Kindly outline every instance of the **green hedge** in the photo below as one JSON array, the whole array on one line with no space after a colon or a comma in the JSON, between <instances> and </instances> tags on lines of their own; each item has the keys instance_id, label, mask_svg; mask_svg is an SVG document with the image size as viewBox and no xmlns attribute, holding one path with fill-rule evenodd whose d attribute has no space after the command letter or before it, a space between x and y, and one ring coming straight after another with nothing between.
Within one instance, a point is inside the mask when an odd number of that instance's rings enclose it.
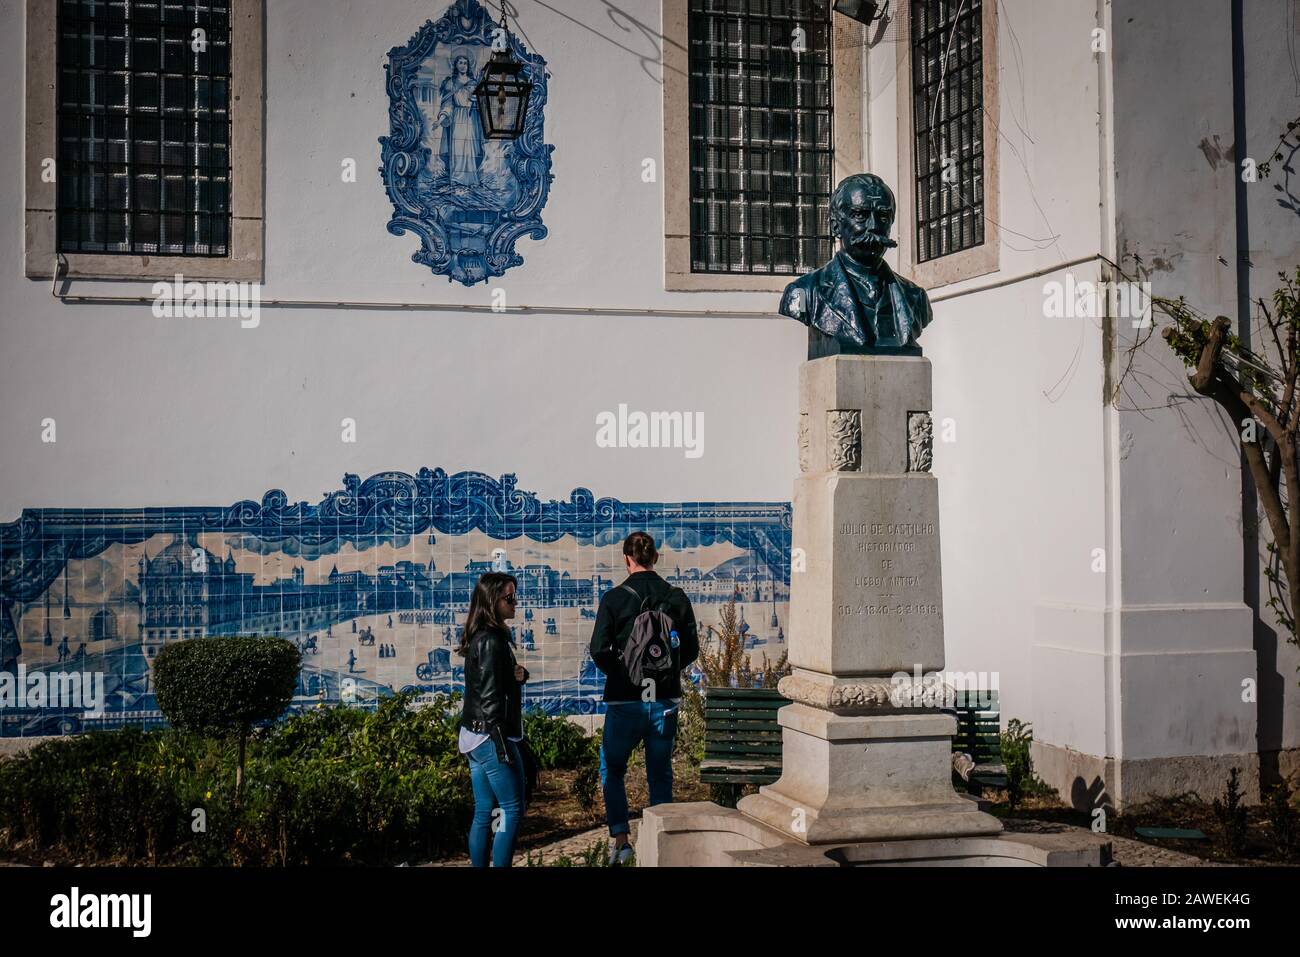
<instances>
[{"instance_id":1,"label":"green hedge","mask_svg":"<svg viewBox=\"0 0 1300 957\"><path fill-rule=\"evenodd\" d=\"M286 639L255 637L220 637L169 644L159 653L154 665L154 680L159 707L173 728L211 735L239 731L257 723L275 719L284 713L292 698L302 659L297 648Z\"/></svg>"},{"instance_id":2,"label":"green hedge","mask_svg":"<svg viewBox=\"0 0 1300 957\"><path fill-rule=\"evenodd\" d=\"M289 865L416 861L464 848L473 803L467 766L457 749L458 712L445 697L418 711L407 710L408 695L386 699L374 714L340 707L297 716L255 733L249 741L243 801L235 811L233 789L235 755L231 747L181 730L97 732L44 743L0 765L0 844L19 850L58 852L84 862ZM196 809L206 814L206 830L195 832Z\"/></svg>"},{"instance_id":3,"label":"green hedge","mask_svg":"<svg viewBox=\"0 0 1300 957\"><path fill-rule=\"evenodd\" d=\"M580 767L587 760L591 746L591 738L575 723L562 716L547 716L540 712L527 712L524 717L524 729L525 737L537 758L539 770L560 769L570 770Z\"/></svg>"}]
</instances>

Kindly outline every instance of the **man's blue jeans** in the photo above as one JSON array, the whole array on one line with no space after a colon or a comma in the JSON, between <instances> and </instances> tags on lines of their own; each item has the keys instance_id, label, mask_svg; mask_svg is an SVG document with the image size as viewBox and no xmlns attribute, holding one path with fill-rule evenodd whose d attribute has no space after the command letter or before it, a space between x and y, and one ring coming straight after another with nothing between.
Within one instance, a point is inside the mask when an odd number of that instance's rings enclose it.
<instances>
[{"instance_id":1,"label":"man's blue jeans","mask_svg":"<svg viewBox=\"0 0 1300 957\"><path fill-rule=\"evenodd\" d=\"M493 741L487 740L465 756L469 762L475 806L469 837L469 851L472 867L486 867L488 863L488 848L490 840L492 867L511 867L517 831L524 811L524 790L523 763L515 741L506 741L514 766L500 762ZM493 818L494 807L500 807L501 815L497 823Z\"/></svg>"},{"instance_id":2,"label":"man's blue jeans","mask_svg":"<svg viewBox=\"0 0 1300 957\"><path fill-rule=\"evenodd\" d=\"M610 836L629 833L628 808L625 787L625 777L628 759L639 742L644 741L650 805L671 803L673 778L672 761L677 723L677 704L654 701L608 702L601 751L600 773Z\"/></svg>"}]
</instances>

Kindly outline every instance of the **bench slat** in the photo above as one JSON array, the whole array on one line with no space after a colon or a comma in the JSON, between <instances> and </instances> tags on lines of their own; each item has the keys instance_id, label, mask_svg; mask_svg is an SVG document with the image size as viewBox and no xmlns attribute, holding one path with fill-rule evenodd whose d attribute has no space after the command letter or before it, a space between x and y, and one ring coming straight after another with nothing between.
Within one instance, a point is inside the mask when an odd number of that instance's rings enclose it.
<instances>
[{"instance_id":1,"label":"bench slat","mask_svg":"<svg viewBox=\"0 0 1300 957\"><path fill-rule=\"evenodd\" d=\"M715 755L719 756L734 755L741 756L764 755L774 755L778 757L782 755L782 748L780 744L770 745L759 745L747 744L730 746L724 745L711 745L706 745L705 754L706 758Z\"/></svg>"},{"instance_id":2,"label":"bench slat","mask_svg":"<svg viewBox=\"0 0 1300 957\"><path fill-rule=\"evenodd\" d=\"M706 712L706 721L715 715L721 718L725 716L724 720L758 720L765 719L774 722L776 711L742 710L737 709L724 712Z\"/></svg>"}]
</instances>

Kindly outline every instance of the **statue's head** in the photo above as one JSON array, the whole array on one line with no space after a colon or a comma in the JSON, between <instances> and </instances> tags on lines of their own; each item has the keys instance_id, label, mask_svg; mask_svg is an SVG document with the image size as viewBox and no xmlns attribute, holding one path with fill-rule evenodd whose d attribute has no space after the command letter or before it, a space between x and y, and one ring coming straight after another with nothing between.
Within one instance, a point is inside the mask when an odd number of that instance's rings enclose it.
<instances>
[{"instance_id":1,"label":"statue's head","mask_svg":"<svg viewBox=\"0 0 1300 957\"><path fill-rule=\"evenodd\" d=\"M855 260L873 266L879 263L886 249L898 245L888 237L896 215L896 202L893 193L884 181L874 174L863 173L849 176L840 182L833 194L831 202L832 231L843 247Z\"/></svg>"}]
</instances>

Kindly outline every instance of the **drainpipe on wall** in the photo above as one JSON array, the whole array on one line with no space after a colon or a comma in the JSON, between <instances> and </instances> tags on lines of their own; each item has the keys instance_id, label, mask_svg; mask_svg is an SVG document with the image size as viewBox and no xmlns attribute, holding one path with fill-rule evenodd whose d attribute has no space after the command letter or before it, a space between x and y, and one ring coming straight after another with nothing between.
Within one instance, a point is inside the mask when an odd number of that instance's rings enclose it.
<instances>
[{"instance_id":1,"label":"drainpipe on wall","mask_svg":"<svg viewBox=\"0 0 1300 957\"><path fill-rule=\"evenodd\" d=\"M1280 702L1266 690L1264 676L1276 670L1277 633L1261 618L1260 595L1260 549L1257 492L1243 453L1239 456L1241 472L1242 557L1244 602L1253 612L1253 645L1256 655L1256 750L1260 759L1259 776L1261 788L1277 779L1277 752L1269 747L1270 731L1274 731L1280 747ZM1237 313L1237 333L1244 347L1251 348L1251 315L1248 200L1246 183L1240 174L1240 161L1247 155L1244 18L1243 0L1231 0L1231 52L1233 129L1234 137L1233 156ZM1266 768L1266 749L1271 753L1272 763Z\"/></svg>"},{"instance_id":2,"label":"drainpipe on wall","mask_svg":"<svg viewBox=\"0 0 1300 957\"><path fill-rule=\"evenodd\" d=\"M1117 327L1108 304L1103 316L1102 344L1103 378L1102 415L1104 462L1104 543L1107 560L1106 570L1103 648L1105 657L1104 743L1104 792L1093 796L1093 807L1112 806L1123 799L1122 773L1123 737L1120 661L1120 611L1122 604L1122 544L1120 450L1120 416L1113 399ZM1099 244L1102 251L1101 275L1104 281L1116 281L1124 274L1119 265L1115 199L1113 54L1098 54L1097 59L1098 104ZM1096 26L1113 38L1111 0L1096 0Z\"/></svg>"}]
</instances>

